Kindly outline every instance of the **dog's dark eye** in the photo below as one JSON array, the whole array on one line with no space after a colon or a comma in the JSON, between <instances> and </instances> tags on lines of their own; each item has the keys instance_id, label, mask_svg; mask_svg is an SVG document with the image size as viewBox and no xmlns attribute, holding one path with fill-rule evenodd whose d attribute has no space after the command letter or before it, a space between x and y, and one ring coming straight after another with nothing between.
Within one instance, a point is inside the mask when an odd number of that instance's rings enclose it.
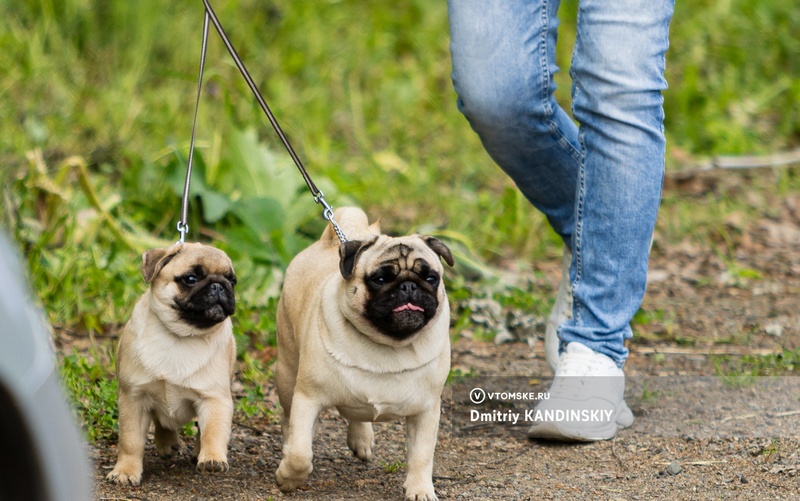
<instances>
[{"instance_id":1,"label":"dog's dark eye","mask_svg":"<svg viewBox=\"0 0 800 501\"><path fill-rule=\"evenodd\" d=\"M379 288L388 283L392 282L396 277L393 273L389 272L383 271L373 275L369 278L369 282L374 288Z\"/></svg>"},{"instance_id":2,"label":"dog's dark eye","mask_svg":"<svg viewBox=\"0 0 800 501\"><path fill-rule=\"evenodd\" d=\"M192 274L184 276L181 280L181 282L185 285L191 287L195 285L198 281L198 277L193 274Z\"/></svg>"},{"instance_id":3,"label":"dog's dark eye","mask_svg":"<svg viewBox=\"0 0 800 501\"><path fill-rule=\"evenodd\" d=\"M429 274L425 279L426 282L435 287L439 283L439 279L438 275L434 274Z\"/></svg>"}]
</instances>

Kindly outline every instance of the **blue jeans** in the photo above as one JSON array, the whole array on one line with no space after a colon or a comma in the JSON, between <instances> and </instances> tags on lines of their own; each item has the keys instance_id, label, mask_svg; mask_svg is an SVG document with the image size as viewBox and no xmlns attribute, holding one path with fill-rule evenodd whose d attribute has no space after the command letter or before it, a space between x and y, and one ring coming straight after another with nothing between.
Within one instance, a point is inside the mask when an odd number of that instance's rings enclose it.
<instances>
[{"instance_id":1,"label":"blue jeans","mask_svg":"<svg viewBox=\"0 0 800 501\"><path fill-rule=\"evenodd\" d=\"M555 60L559 0L449 0L453 78L459 106L492 158L510 176L529 201L542 212L573 253L570 275L573 298L573 318L558 328L561 346L576 341L612 358L621 368L628 354L623 341L633 336L629 323L640 306L645 290L650 243L660 202L664 170L663 100L665 55L674 0L580 0L577 34L571 66L573 115L579 127L555 101L553 75L558 70Z\"/></svg>"}]
</instances>

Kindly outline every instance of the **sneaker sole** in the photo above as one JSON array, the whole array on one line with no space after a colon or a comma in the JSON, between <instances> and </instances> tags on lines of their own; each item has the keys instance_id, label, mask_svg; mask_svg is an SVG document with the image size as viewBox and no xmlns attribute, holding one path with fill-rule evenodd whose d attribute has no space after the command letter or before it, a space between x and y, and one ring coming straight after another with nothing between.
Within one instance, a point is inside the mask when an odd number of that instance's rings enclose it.
<instances>
[{"instance_id":1,"label":"sneaker sole","mask_svg":"<svg viewBox=\"0 0 800 501\"><path fill-rule=\"evenodd\" d=\"M569 426L556 422L542 422L531 426L527 433L528 438L573 442L590 442L613 439L616 435L618 430L626 428L632 425L634 420L632 412L626 403L623 403L623 408L618 412L616 417L606 425L598 428L588 429L585 427L578 428Z\"/></svg>"}]
</instances>

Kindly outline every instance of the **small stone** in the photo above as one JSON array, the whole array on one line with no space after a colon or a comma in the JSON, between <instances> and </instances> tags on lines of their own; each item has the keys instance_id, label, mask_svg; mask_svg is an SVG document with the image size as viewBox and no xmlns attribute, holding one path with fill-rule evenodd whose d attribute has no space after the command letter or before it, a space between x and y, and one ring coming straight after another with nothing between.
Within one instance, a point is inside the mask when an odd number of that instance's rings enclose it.
<instances>
[{"instance_id":1,"label":"small stone","mask_svg":"<svg viewBox=\"0 0 800 501\"><path fill-rule=\"evenodd\" d=\"M503 344L509 342L514 341L514 337L505 327L500 327L496 332L494 339L494 343L497 345Z\"/></svg>"},{"instance_id":2,"label":"small stone","mask_svg":"<svg viewBox=\"0 0 800 501\"><path fill-rule=\"evenodd\" d=\"M654 283L658 283L666 281L670 277L670 273L666 270L655 269L648 271L647 277L647 284Z\"/></svg>"},{"instance_id":3,"label":"small stone","mask_svg":"<svg viewBox=\"0 0 800 501\"><path fill-rule=\"evenodd\" d=\"M683 469L681 463L678 461L673 461L673 462L669 464L666 470L670 475L676 475L680 473Z\"/></svg>"},{"instance_id":4,"label":"small stone","mask_svg":"<svg viewBox=\"0 0 800 501\"><path fill-rule=\"evenodd\" d=\"M773 323L765 326L765 333L770 336L778 338L782 337L783 331L783 327L778 323Z\"/></svg>"}]
</instances>

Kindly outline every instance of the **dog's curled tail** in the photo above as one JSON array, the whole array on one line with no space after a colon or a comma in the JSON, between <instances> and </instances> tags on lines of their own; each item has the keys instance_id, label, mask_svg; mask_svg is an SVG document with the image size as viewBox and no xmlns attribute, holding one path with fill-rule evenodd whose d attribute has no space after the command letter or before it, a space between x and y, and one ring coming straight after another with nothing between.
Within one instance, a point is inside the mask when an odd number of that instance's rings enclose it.
<instances>
[{"instance_id":1,"label":"dog's curled tail","mask_svg":"<svg viewBox=\"0 0 800 501\"><path fill-rule=\"evenodd\" d=\"M377 221L370 225L367 216L363 210L357 207L341 207L334 210L334 219L341 228L348 240L363 240L371 236L380 234L380 222ZM331 223L329 223L323 232L321 240L328 243L338 246L340 243Z\"/></svg>"}]
</instances>

